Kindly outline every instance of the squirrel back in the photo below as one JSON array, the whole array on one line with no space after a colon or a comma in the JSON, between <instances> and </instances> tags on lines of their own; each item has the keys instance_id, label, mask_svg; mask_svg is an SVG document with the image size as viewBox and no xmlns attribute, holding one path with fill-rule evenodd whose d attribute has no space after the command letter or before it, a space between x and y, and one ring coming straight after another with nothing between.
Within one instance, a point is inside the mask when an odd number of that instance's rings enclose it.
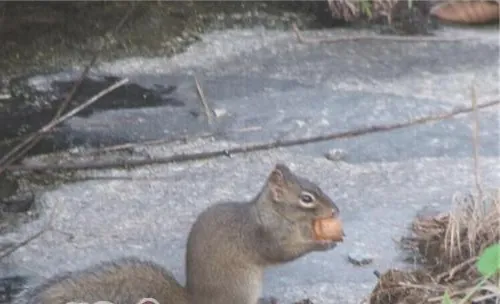
<instances>
[{"instance_id":1,"label":"squirrel back","mask_svg":"<svg viewBox=\"0 0 500 304\"><path fill-rule=\"evenodd\" d=\"M139 304L143 298L153 298L161 304L188 304L185 289L176 281L171 272L156 263L135 257L125 257L112 261L102 262L83 270L63 273L52 277L33 289L24 291L14 302L14 304L67 304L72 302L93 304L99 301L106 301L116 304Z\"/></svg>"}]
</instances>

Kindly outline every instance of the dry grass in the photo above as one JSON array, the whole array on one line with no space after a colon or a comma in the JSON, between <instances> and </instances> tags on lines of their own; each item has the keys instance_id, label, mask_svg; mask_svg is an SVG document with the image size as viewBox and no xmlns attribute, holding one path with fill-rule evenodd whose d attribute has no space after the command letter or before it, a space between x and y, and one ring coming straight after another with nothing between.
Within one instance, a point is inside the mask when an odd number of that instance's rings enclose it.
<instances>
[{"instance_id":1,"label":"dry grass","mask_svg":"<svg viewBox=\"0 0 500 304\"><path fill-rule=\"evenodd\" d=\"M398 0L327 0L331 13L334 18L346 21L352 21L366 18L371 19L376 19L381 16L383 16L387 18L390 17L392 9ZM370 11L370 16L367 16L367 11Z\"/></svg>"},{"instance_id":2,"label":"dry grass","mask_svg":"<svg viewBox=\"0 0 500 304\"><path fill-rule=\"evenodd\" d=\"M482 278L476 269L475 263L477 258L486 247L499 241L500 223L500 189L488 192L480 192L476 194L458 195L454 197L454 207L451 212L435 216L417 217L412 224L410 236L402 238L400 244L402 248L421 263L421 269L414 271L404 271L390 270L381 276L377 285L370 296L370 304L380 304L403 303L407 304L428 303L440 303L443 292L447 289L455 300L461 299ZM475 297L490 295L494 293L500 298L500 288L492 283L478 291ZM479 303L496 303L489 298L491 302L476 302Z\"/></svg>"}]
</instances>

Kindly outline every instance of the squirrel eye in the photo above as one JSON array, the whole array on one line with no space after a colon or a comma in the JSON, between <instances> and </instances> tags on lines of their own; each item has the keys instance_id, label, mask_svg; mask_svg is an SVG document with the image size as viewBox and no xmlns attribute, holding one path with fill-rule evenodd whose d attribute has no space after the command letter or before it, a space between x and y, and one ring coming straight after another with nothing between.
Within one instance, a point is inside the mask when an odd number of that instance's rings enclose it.
<instances>
[{"instance_id":1,"label":"squirrel eye","mask_svg":"<svg viewBox=\"0 0 500 304\"><path fill-rule=\"evenodd\" d=\"M308 207L312 207L313 204L315 200L315 197L311 194L307 192L302 192L300 196L300 202L303 206Z\"/></svg>"}]
</instances>

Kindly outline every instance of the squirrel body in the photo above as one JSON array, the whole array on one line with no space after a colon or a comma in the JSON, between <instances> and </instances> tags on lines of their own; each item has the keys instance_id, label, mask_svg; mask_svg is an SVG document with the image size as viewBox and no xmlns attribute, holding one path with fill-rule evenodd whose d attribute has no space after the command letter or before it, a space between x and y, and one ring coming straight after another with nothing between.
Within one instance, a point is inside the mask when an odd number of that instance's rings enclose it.
<instances>
[{"instance_id":1,"label":"squirrel body","mask_svg":"<svg viewBox=\"0 0 500 304\"><path fill-rule=\"evenodd\" d=\"M248 202L222 202L209 206L199 214L192 226L187 240L186 261L186 287L179 284L170 272L157 264L132 257L123 258L110 262L104 262L84 270L58 275L21 295L21 301L13 304L68 304L68 302L84 302L92 304L98 301L108 301L114 304L138 304L142 298L153 298L161 304L258 304L261 293L264 270L269 266L283 264L299 258L311 252L329 250L337 246L335 241L315 240L311 222L316 218L335 217L339 216L339 209L329 197L314 183L292 173L286 165L276 164L260 192Z\"/></svg>"},{"instance_id":2,"label":"squirrel body","mask_svg":"<svg viewBox=\"0 0 500 304\"><path fill-rule=\"evenodd\" d=\"M39 285L20 294L13 304L69 304L73 302L93 304L100 301L108 301L114 304L139 304L143 298L154 298L161 304L188 304L185 288L176 281L172 273L157 263L132 256L128 256L111 261L105 261L84 269L56 275Z\"/></svg>"}]
</instances>

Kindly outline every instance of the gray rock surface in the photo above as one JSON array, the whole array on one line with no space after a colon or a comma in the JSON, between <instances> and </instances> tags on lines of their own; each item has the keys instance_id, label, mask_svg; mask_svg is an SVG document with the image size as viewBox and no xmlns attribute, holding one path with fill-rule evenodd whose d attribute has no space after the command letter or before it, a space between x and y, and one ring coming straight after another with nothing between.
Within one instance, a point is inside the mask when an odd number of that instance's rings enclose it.
<instances>
[{"instance_id":1,"label":"gray rock surface","mask_svg":"<svg viewBox=\"0 0 500 304\"><path fill-rule=\"evenodd\" d=\"M348 255L348 261L352 264L358 266L362 266L367 265L373 262L373 258L372 255L363 248L359 247L360 248L354 248Z\"/></svg>"},{"instance_id":2,"label":"gray rock surface","mask_svg":"<svg viewBox=\"0 0 500 304\"><path fill-rule=\"evenodd\" d=\"M68 184L39 195L38 201L45 214L40 220L25 226L14 238L37 231L54 208L58 210L54 225L60 231L52 231L18 251L9 261L44 277L63 271L84 267L103 259L135 254L163 263L183 282L185 240L195 216L205 207L219 200L249 200L259 189L272 166L279 161L315 181L339 204L347 239L333 251L311 254L293 263L272 269L266 274L264 294L276 296L285 304L308 296L315 303L358 303L371 291L376 281L373 270L384 271L391 267L413 267L403 263L394 241L403 235L415 214L424 208L449 209L456 191L471 191L474 185L471 137L471 115L463 115L447 121L361 137L195 162L148 166L128 171L110 170L87 173L96 176L129 176L132 180L97 180ZM186 144L142 147L153 157L179 152L221 149L253 141L307 136L383 123L394 123L470 104L469 84L476 81L479 102L499 97L498 32L491 30L463 30L447 29L440 32L439 36L471 38L458 42L409 42L363 41L321 45L298 45L292 32L249 30L217 32L209 35L182 54L171 59L134 58L101 65L101 71L124 76L188 75L194 72L201 74L206 97L214 107L226 109L224 125L227 135L216 140L197 140ZM482 182L488 187L499 187L498 108L481 111L480 149ZM148 126L158 129L168 118L168 108L142 111L147 121L141 130L147 135ZM372 264L362 267L353 266L346 257L355 248L362 248L374 258ZM347 152L345 161L331 162L323 154L333 149L340 149ZM90 119L113 122L113 115L126 115L111 111ZM335 36L346 30L325 32L308 32L303 35ZM137 129L126 123L119 131L126 135ZM256 126L262 129L249 132L227 131ZM201 122L198 131L206 129Z\"/></svg>"}]
</instances>

